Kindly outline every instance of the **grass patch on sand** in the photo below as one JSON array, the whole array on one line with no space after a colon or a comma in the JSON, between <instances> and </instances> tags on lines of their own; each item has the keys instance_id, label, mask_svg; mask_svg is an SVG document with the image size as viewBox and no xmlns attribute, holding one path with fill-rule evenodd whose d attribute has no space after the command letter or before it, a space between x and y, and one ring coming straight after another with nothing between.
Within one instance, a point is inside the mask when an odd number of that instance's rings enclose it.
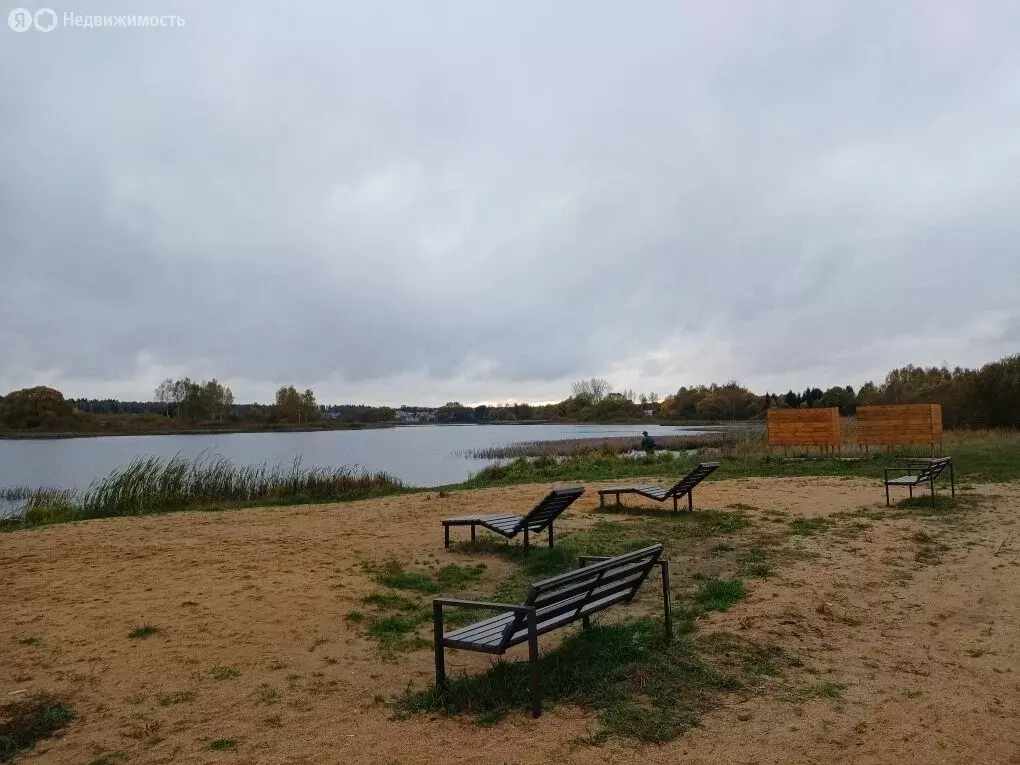
<instances>
[{"instance_id":1,"label":"grass patch on sand","mask_svg":"<svg viewBox=\"0 0 1020 765\"><path fill-rule=\"evenodd\" d=\"M746 595L746 589L743 581L739 579L730 580L712 579L701 584L696 596L696 601L704 611L726 611L732 606L744 599Z\"/></svg>"},{"instance_id":2,"label":"grass patch on sand","mask_svg":"<svg viewBox=\"0 0 1020 765\"><path fill-rule=\"evenodd\" d=\"M542 699L546 708L566 700L597 711L602 726L592 739L595 744L613 735L647 742L668 742L697 725L702 714L720 702L723 694L755 687L764 675L776 675L784 661L780 653L741 643L724 636L679 635L672 643L666 642L661 622L653 619L638 619L624 623L596 625L589 630L574 630L556 649L541 654ZM398 718L418 713L473 716L480 724L496 723L512 711L529 709L529 664L500 660L483 674L452 679L447 690L407 691L394 705Z\"/></svg>"},{"instance_id":3,"label":"grass patch on sand","mask_svg":"<svg viewBox=\"0 0 1020 765\"><path fill-rule=\"evenodd\" d=\"M134 627L128 636L131 639L146 639L159 633L159 628L154 625L148 624Z\"/></svg>"},{"instance_id":4,"label":"grass patch on sand","mask_svg":"<svg viewBox=\"0 0 1020 765\"><path fill-rule=\"evenodd\" d=\"M415 591L425 594L436 594L453 590L479 578L486 568L484 562L470 567L451 564L443 567L433 575L417 571L407 571L399 561L389 561L376 572L376 578L379 583L390 588Z\"/></svg>"},{"instance_id":5,"label":"grass patch on sand","mask_svg":"<svg viewBox=\"0 0 1020 765\"><path fill-rule=\"evenodd\" d=\"M830 522L823 518L808 518L802 517L792 520L789 525L791 534L798 536L812 536L821 531L827 530L830 526Z\"/></svg>"},{"instance_id":6,"label":"grass patch on sand","mask_svg":"<svg viewBox=\"0 0 1020 765\"><path fill-rule=\"evenodd\" d=\"M74 714L70 708L61 698L48 694L37 694L0 704L0 763L12 762L17 755L33 748L38 742L48 738L68 725L74 718Z\"/></svg>"}]
</instances>

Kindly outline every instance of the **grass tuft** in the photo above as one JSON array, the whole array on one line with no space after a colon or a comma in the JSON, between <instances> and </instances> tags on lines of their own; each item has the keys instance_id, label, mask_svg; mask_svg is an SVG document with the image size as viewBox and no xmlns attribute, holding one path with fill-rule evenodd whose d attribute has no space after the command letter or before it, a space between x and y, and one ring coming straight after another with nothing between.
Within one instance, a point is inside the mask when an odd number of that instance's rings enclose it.
<instances>
[{"instance_id":1,"label":"grass tuft","mask_svg":"<svg viewBox=\"0 0 1020 765\"><path fill-rule=\"evenodd\" d=\"M50 737L73 721L75 715L63 700L53 695L40 693L21 699L0 704L0 762L11 762L20 753L33 748L38 742Z\"/></svg>"},{"instance_id":2,"label":"grass tuft","mask_svg":"<svg viewBox=\"0 0 1020 765\"><path fill-rule=\"evenodd\" d=\"M233 739L222 738L211 741L208 745L208 749L216 751L227 751L236 749L237 741Z\"/></svg>"},{"instance_id":3,"label":"grass tuft","mask_svg":"<svg viewBox=\"0 0 1020 765\"><path fill-rule=\"evenodd\" d=\"M157 696L157 701L160 706L169 706L193 702L197 695L192 691L177 691Z\"/></svg>"},{"instance_id":4,"label":"grass tuft","mask_svg":"<svg viewBox=\"0 0 1020 765\"><path fill-rule=\"evenodd\" d=\"M132 639L146 639L158 633L160 628L150 624L146 624L141 626L136 627L129 633L128 637Z\"/></svg>"},{"instance_id":5,"label":"grass tuft","mask_svg":"<svg viewBox=\"0 0 1020 765\"><path fill-rule=\"evenodd\" d=\"M827 530L830 524L829 520L822 518L797 518L790 522L790 533L799 536L812 536L818 532Z\"/></svg>"},{"instance_id":6,"label":"grass tuft","mask_svg":"<svg viewBox=\"0 0 1020 765\"><path fill-rule=\"evenodd\" d=\"M746 591L743 581L739 579L730 580L712 579L702 583L696 595L696 601L704 611L726 611L746 596Z\"/></svg>"}]
</instances>

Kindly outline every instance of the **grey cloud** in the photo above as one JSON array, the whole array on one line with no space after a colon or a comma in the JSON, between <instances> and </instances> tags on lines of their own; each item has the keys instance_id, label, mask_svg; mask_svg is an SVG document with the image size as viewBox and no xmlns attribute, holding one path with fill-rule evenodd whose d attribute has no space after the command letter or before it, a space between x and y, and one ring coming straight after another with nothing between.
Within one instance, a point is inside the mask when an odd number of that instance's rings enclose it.
<instances>
[{"instance_id":1,"label":"grey cloud","mask_svg":"<svg viewBox=\"0 0 1020 765\"><path fill-rule=\"evenodd\" d=\"M327 400L422 401L559 398L575 377L602 374L640 391L735 377L758 388L855 383L902 362L979 364L1016 349L1020 175L1020 55L1013 41L1020 11L1015 4L883 3L685 4L654 2L599 7L579 2L495 6L452 1L387 10L369 3L176 3L162 11L187 18L179 30L57 30L47 35L0 32L0 67L18 74L0 82L0 356L0 388L48 382L74 393L143 397L167 370L232 381L239 398L265 398L282 382L311 385ZM76 13L133 13L136 4L97 1Z\"/></svg>"}]
</instances>

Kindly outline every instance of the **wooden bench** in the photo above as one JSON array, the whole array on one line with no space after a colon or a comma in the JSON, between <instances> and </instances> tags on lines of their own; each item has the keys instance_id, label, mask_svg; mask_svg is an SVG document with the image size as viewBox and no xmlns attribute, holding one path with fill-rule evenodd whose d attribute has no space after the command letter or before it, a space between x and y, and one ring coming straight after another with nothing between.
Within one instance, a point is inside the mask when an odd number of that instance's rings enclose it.
<instances>
[{"instance_id":1,"label":"wooden bench","mask_svg":"<svg viewBox=\"0 0 1020 765\"><path fill-rule=\"evenodd\" d=\"M537 718L541 712L540 685L538 658L538 636L579 621L588 629L590 616L618 603L631 601L654 567L660 566L666 632L668 639L672 640L672 624L668 562L661 559L663 548L659 543L646 548L611 558L580 556L580 569L529 585L523 604L519 605L439 598L433 600L436 685L441 692L447 688L445 668L445 648L452 648L501 655L514 646L527 642L529 647L531 714ZM445 606L496 610L501 614L449 632L444 632L443 610Z\"/></svg>"},{"instance_id":2,"label":"wooden bench","mask_svg":"<svg viewBox=\"0 0 1020 765\"><path fill-rule=\"evenodd\" d=\"M615 495L616 504L620 504L620 494L635 493L660 503L672 497L674 513L678 510L678 498L686 493L688 500L688 511L693 511L693 488L718 468L720 463L716 462L701 463L672 487L646 486L612 487L598 490L600 501L600 506L604 506L606 495Z\"/></svg>"},{"instance_id":3,"label":"wooden bench","mask_svg":"<svg viewBox=\"0 0 1020 765\"><path fill-rule=\"evenodd\" d=\"M930 487L932 507L935 507L935 481L947 467L950 472L950 476L952 497L955 501L955 479L951 456L933 459L918 459L908 460L908 466L902 467L886 468L884 481L886 494L887 506L890 505L889 486L908 486L910 498L913 498L913 488L921 484L928 483ZM895 471L907 473L890 480L889 474Z\"/></svg>"},{"instance_id":4,"label":"wooden bench","mask_svg":"<svg viewBox=\"0 0 1020 765\"><path fill-rule=\"evenodd\" d=\"M481 526L510 539L523 531L524 547L530 546L529 534L548 528L548 547L554 547L553 530L553 523L584 491L583 486L554 490L539 502L529 513L522 517L511 514L490 514L472 515L446 519L441 522L444 528L444 547L450 547L450 528L454 526L470 526L472 542L476 537L475 526Z\"/></svg>"}]
</instances>

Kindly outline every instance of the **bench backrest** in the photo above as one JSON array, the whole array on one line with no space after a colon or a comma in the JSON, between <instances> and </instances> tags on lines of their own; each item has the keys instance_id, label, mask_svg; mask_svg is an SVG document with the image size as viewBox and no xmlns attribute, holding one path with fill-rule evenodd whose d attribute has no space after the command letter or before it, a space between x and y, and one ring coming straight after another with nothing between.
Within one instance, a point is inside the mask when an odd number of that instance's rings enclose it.
<instances>
[{"instance_id":1,"label":"bench backrest","mask_svg":"<svg viewBox=\"0 0 1020 765\"><path fill-rule=\"evenodd\" d=\"M519 532L526 527L531 531L540 531L553 521L571 504L584 493L584 487L573 487L575 488L557 489L552 491L544 498L526 515L518 523L516 528Z\"/></svg>"},{"instance_id":2,"label":"bench backrest","mask_svg":"<svg viewBox=\"0 0 1020 765\"><path fill-rule=\"evenodd\" d=\"M719 467L720 463L716 462L709 462L705 463L701 463L685 476L667 492L665 496L682 496L691 490Z\"/></svg>"},{"instance_id":3,"label":"bench backrest","mask_svg":"<svg viewBox=\"0 0 1020 765\"><path fill-rule=\"evenodd\" d=\"M538 634L550 631L619 603L633 598L662 554L662 544L655 545L615 557L530 585L523 605L537 607ZM527 640L527 616L519 613L507 627L503 637L502 649Z\"/></svg>"},{"instance_id":4,"label":"bench backrest","mask_svg":"<svg viewBox=\"0 0 1020 765\"><path fill-rule=\"evenodd\" d=\"M940 458L942 459L931 460L920 472L916 477L917 482L925 482L932 481L936 478L950 465L951 458Z\"/></svg>"}]
</instances>

